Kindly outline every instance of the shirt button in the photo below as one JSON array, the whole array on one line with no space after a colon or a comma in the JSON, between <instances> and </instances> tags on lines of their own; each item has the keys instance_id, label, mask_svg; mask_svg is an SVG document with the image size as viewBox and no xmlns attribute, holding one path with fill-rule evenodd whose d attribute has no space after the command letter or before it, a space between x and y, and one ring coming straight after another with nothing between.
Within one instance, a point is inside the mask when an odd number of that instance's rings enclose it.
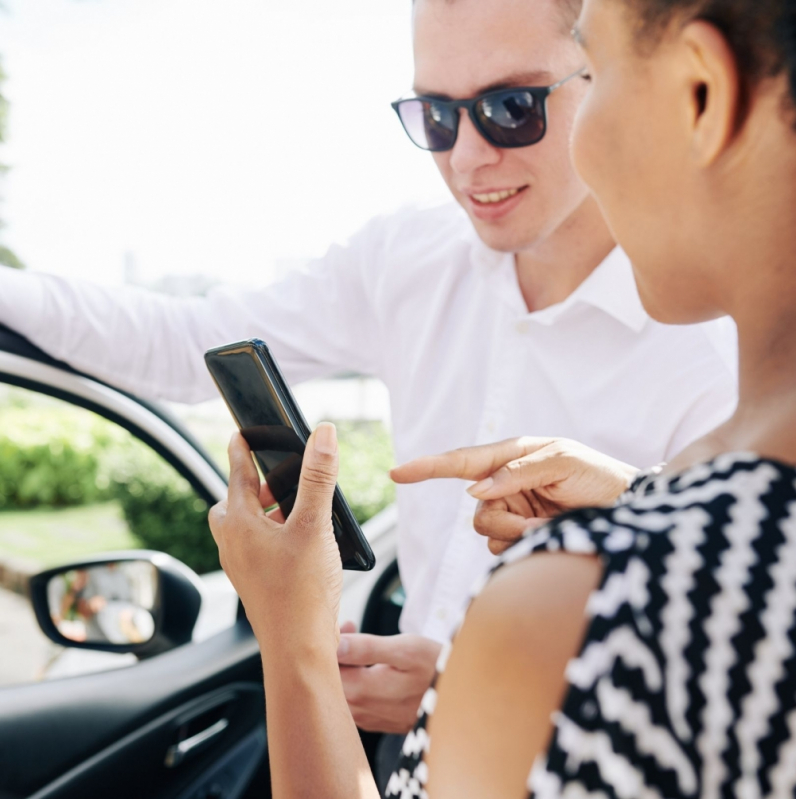
<instances>
[{"instance_id":1,"label":"shirt button","mask_svg":"<svg viewBox=\"0 0 796 799\"><path fill-rule=\"evenodd\" d=\"M520 322L516 323L515 328L517 333L522 334L526 334L529 330L529 323L525 321Z\"/></svg>"},{"instance_id":2,"label":"shirt button","mask_svg":"<svg viewBox=\"0 0 796 799\"><path fill-rule=\"evenodd\" d=\"M447 612L445 608L440 608L436 611L436 615L439 621L445 621L447 617Z\"/></svg>"},{"instance_id":3,"label":"shirt button","mask_svg":"<svg viewBox=\"0 0 796 799\"><path fill-rule=\"evenodd\" d=\"M494 433L496 428L495 422L493 421L489 421L486 425L486 429L488 433Z\"/></svg>"}]
</instances>

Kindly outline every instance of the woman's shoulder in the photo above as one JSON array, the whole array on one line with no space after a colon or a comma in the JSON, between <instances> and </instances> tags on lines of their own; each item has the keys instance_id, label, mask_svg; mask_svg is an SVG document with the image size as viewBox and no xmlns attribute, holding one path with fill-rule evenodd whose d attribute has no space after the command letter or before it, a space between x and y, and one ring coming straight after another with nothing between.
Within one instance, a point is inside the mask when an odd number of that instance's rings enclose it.
<instances>
[{"instance_id":1,"label":"woman's shoulder","mask_svg":"<svg viewBox=\"0 0 796 799\"><path fill-rule=\"evenodd\" d=\"M587 603L588 631L580 651L567 666L568 695L556 718L552 744L530 780L535 791L543 794L542 785L576 783L596 792L611 790L610 761L628 774L645 772L647 782L666 789L661 793L690 794L710 778L728 795L739 794L742 781L765 794L765 775L738 772L738 751L746 761L772 764L771 773L794 790L782 754L788 717L796 704L796 664L792 642L796 626L796 593L793 589L793 566L796 560L796 471L789 465L743 453L723 456L673 475L652 476L640 484L630 500L611 509L574 513L550 526L537 540L522 543L529 550L593 551L603 563L601 583ZM588 739L598 729L606 744L600 752L588 746Z\"/></svg>"}]
</instances>

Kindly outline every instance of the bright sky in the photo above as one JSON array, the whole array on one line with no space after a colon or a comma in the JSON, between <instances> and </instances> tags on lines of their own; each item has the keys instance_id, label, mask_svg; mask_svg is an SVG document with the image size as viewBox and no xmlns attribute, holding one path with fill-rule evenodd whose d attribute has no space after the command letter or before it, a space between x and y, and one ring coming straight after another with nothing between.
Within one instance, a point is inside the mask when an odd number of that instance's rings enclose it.
<instances>
[{"instance_id":1,"label":"bright sky","mask_svg":"<svg viewBox=\"0 0 796 799\"><path fill-rule=\"evenodd\" d=\"M408 142L389 103L411 87L410 0L22 0L3 0L0 15L0 54L9 77L5 90L11 102L9 141L0 158L13 168L4 182L3 239L31 268L116 283L122 279L125 252L132 252L142 276L149 280L168 273L205 273L242 283L267 280L272 261L321 255L332 241L343 239L372 216L409 202L442 199L446 191L429 157Z\"/></svg>"}]
</instances>

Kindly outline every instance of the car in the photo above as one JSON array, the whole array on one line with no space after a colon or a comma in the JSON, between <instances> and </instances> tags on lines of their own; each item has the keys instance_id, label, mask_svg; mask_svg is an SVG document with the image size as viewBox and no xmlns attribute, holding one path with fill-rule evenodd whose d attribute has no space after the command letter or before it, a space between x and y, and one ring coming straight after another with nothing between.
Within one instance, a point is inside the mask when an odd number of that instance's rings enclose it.
<instances>
[{"instance_id":1,"label":"car","mask_svg":"<svg viewBox=\"0 0 796 799\"><path fill-rule=\"evenodd\" d=\"M43 630L80 657L65 668L63 657L43 680L0 688L0 795L6 799L67 799L71 797L117 797L121 799L241 799L270 796L261 666L258 645L239 603L228 604L231 588L221 572L200 579L180 561L158 552L127 550L119 553L91 555L30 581L31 592ZM24 389L36 397L56 398L70 408L93 412L131 435L175 470L205 504L214 504L226 495L225 473L197 441L164 409L54 360L12 331L0 326L0 385ZM151 579L158 588L149 591L149 612L135 617L134 637L121 644L105 624L98 649L126 653L122 662L86 666L85 658L95 656L86 627L53 624L52 603L65 607L76 600L76 577L84 569L112 569L127 569L139 587ZM345 572L340 619L357 621L363 631L384 634L396 632L402 594L396 563L396 514L392 506L363 526L378 563L372 572ZM131 617L128 599L115 601L129 624ZM217 612L225 601L232 611ZM60 593L52 591L59 579Z\"/></svg>"}]
</instances>

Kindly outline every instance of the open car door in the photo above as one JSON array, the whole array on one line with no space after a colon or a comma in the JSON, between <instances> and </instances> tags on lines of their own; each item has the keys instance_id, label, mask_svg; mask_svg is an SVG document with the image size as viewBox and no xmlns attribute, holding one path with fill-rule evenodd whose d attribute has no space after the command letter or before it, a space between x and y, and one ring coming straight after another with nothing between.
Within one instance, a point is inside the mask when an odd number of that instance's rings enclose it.
<instances>
[{"instance_id":1,"label":"open car door","mask_svg":"<svg viewBox=\"0 0 796 799\"><path fill-rule=\"evenodd\" d=\"M235 799L270 796L261 663L257 643L234 595L228 620L177 647L137 659L129 654L123 666L87 673L62 668L60 678L0 687L0 799L63 799L97 797L129 799ZM157 407L59 364L12 332L0 327L0 384L59 401L119 427L159 457L189 485L198 502L211 505L226 495L224 475L195 440ZM347 572L341 606L343 619L365 620L368 631L381 632L379 619L389 617L391 629L400 610L391 603L395 585L384 595L386 582L395 583L394 509L389 509L364 527L379 564L373 572ZM215 599L206 594L202 613L215 613ZM0 636L0 661L15 654L3 650ZM64 659L78 650L64 650Z\"/></svg>"},{"instance_id":2,"label":"open car door","mask_svg":"<svg viewBox=\"0 0 796 799\"><path fill-rule=\"evenodd\" d=\"M264 720L264 702L258 646L245 619L233 620L231 625L207 638L113 670L0 688L0 795L3 799L87 797L192 797L235 797L269 795ZM0 329L0 382L38 395L52 397L118 425L159 456L183 477L201 500L210 505L226 494L223 475L195 441L157 408L56 363L12 332Z\"/></svg>"}]
</instances>

